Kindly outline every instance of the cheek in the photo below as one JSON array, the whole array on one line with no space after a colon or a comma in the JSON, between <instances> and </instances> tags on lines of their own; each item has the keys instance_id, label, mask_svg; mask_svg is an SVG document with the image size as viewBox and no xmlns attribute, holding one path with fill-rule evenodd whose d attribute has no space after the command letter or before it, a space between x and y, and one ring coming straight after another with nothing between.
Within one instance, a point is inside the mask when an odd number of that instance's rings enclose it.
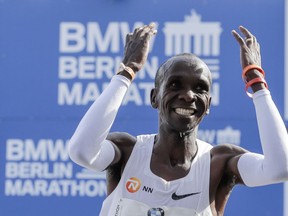
<instances>
[{"instance_id":1,"label":"cheek","mask_svg":"<svg viewBox=\"0 0 288 216\"><path fill-rule=\"evenodd\" d=\"M210 96L207 94L205 94L203 98L203 99L205 102L206 106L210 106L209 105Z\"/></svg>"},{"instance_id":2,"label":"cheek","mask_svg":"<svg viewBox=\"0 0 288 216\"><path fill-rule=\"evenodd\" d=\"M159 93L158 98L158 108L159 112L165 115L166 112L166 115L169 111L169 106L170 102L172 99L171 95L167 93L164 92L161 96Z\"/></svg>"},{"instance_id":3,"label":"cheek","mask_svg":"<svg viewBox=\"0 0 288 216\"><path fill-rule=\"evenodd\" d=\"M209 109L210 100L210 96L207 94L203 95L198 96L198 100L201 106L202 108L203 106L203 114L205 114L207 109Z\"/></svg>"}]
</instances>

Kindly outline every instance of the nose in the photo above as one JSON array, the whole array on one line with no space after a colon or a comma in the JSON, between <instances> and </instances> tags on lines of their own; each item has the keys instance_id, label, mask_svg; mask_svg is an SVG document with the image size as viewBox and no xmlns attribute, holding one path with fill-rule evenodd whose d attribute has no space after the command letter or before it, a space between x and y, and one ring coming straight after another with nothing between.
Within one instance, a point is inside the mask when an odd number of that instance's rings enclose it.
<instances>
[{"instance_id":1,"label":"nose","mask_svg":"<svg viewBox=\"0 0 288 216\"><path fill-rule=\"evenodd\" d=\"M182 92L179 94L179 99L185 100L187 102L194 102L196 100L196 96L194 92L191 90L187 90Z\"/></svg>"}]
</instances>

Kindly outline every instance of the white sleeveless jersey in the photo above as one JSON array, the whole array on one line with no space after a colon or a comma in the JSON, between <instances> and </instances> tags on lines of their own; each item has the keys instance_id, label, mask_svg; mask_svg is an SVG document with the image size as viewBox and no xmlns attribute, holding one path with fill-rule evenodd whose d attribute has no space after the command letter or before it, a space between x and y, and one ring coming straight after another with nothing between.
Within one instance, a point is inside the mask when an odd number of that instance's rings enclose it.
<instances>
[{"instance_id":1,"label":"white sleeveless jersey","mask_svg":"<svg viewBox=\"0 0 288 216\"><path fill-rule=\"evenodd\" d=\"M100 216L188 216L211 216L212 214L209 203L209 190L210 168L210 153L211 145L197 139L198 146L198 150L197 154L193 160L191 166L189 173L185 177L171 181L167 181L153 174L150 168L150 159L151 159L155 135L142 135L137 137L137 141L129 159L122 174L121 179L114 191L104 200Z\"/></svg>"}]
</instances>

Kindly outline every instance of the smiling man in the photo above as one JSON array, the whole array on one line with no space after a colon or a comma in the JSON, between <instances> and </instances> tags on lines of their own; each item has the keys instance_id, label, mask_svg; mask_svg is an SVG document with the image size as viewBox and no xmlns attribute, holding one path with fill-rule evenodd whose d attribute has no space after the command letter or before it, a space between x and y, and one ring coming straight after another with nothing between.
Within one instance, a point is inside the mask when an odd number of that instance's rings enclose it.
<instances>
[{"instance_id":1,"label":"smiling man","mask_svg":"<svg viewBox=\"0 0 288 216\"><path fill-rule=\"evenodd\" d=\"M155 25L151 24L137 29L132 33L127 35L124 58L118 74L113 77L109 85L94 103L83 117L69 143L70 158L80 165L93 170L101 171L107 170L107 188L108 196L104 201L100 216L154 216L223 215L226 204L232 189L236 184L244 184L248 186L255 186L266 185L286 181L288 177L288 138L283 121L270 95L264 78L265 74L261 67L260 49L256 39L246 28L240 26L240 30L247 39L242 38L236 31L231 31L240 46L243 77L247 89L251 87L253 91L253 99L255 106L261 141L264 155L252 153L235 145L227 144L213 146L196 138L198 127L205 115L209 114L209 110L211 101L210 90L212 82L210 72L206 64L195 55L188 53L179 54L169 59L161 65L157 72L155 80L155 87L151 92L151 106L158 110L159 116L158 132L154 134L142 135L135 137L127 133L109 133L126 92L138 71L143 67L147 58L150 38L156 34Z\"/></svg>"}]
</instances>

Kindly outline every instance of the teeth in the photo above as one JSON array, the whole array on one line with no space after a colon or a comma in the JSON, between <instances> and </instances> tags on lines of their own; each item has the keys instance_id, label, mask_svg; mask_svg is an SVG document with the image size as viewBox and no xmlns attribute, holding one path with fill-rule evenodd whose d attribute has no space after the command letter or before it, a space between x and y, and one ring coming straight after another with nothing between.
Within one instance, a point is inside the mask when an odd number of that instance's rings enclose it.
<instances>
[{"instance_id":1,"label":"teeth","mask_svg":"<svg viewBox=\"0 0 288 216\"><path fill-rule=\"evenodd\" d=\"M175 111L177 114L185 116L192 116L190 115L194 114L194 110L191 109L177 108L176 107Z\"/></svg>"}]
</instances>

